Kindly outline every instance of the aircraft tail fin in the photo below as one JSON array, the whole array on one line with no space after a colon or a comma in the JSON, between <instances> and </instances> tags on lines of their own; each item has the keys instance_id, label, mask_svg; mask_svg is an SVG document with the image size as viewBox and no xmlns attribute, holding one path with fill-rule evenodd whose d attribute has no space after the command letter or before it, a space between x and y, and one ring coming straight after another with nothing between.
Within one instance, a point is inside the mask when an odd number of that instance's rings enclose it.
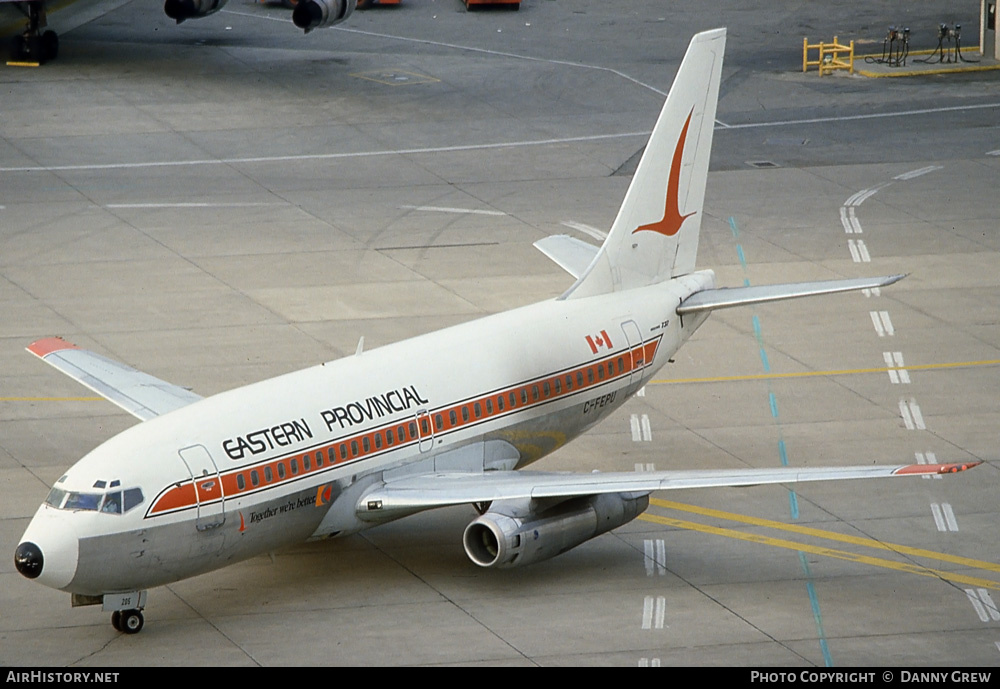
<instances>
[{"instance_id":1,"label":"aircraft tail fin","mask_svg":"<svg viewBox=\"0 0 1000 689\"><path fill-rule=\"evenodd\" d=\"M699 33L692 39L613 226L602 247L584 273L563 297L576 298L645 286L694 271L702 215L726 36L725 28Z\"/></svg>"}]
</instances>

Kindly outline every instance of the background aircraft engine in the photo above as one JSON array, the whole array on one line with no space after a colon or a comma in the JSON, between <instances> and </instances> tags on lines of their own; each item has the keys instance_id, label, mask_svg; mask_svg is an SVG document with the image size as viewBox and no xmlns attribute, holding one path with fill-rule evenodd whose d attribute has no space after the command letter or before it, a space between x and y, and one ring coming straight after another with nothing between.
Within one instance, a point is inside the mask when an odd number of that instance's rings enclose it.
<instances>
[{"instance_id":1,"label":"background aircraft engine","mask_svg":"<svg viewBox=\"0 0 1000 689\"><path fill-rule=\"evenodd\" d=\"M166 0L164 6L164 12L169 18L173 19L179 24L188 19L193 18L200 18L213 14L218 11L226 4L227 0Z\"/></svg>"},{"instance_id":2,"label":"background aircraft engine","mask_svg":"<svg viewBox=\"0 0 1000 689\"><path fill-rule=\"evenodd\" d=\"M480 566L506 568L530 564L556 556L590 539L627 523L643 512L649 506L648 494L622 493L597 495L571 499L542 510L533 510L524 502L495 502L490 510L469 524L464 533L463 540L465 551L473 562Z\"/></svg>"},{"instance_id":3,"label":"background aircraft engine","mask_svg":"<svg viewBox=\"0 0 1000 689\"><path fill-rule=\"evenodd\" d=\"M356 0L298 0L293 11L292 19L296 27L303 29L306 34L315 29L330 26L340 23L349 17L356 7Z\"/></svg>"}]
</instances>

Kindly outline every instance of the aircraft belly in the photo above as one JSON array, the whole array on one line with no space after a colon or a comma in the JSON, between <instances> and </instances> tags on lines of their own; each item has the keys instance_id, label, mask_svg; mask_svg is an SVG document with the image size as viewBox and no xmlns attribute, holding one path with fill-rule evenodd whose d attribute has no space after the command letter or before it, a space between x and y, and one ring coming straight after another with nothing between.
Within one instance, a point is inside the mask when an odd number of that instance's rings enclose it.
<instances>
[{"instance_id":1,"label":"aircraft belly","mask_svg":"<svg viewBox=\"0 0 1000 689\"><path fill-rule=\"evenodd\" d=\"M75 577L65 590L94 596L115 591L141 590L187 578L285 546L305 541L317 528L329 507L328 503L317 506L316 489L307 489L253 504L243 501L228 502L226 523L212 529L197 530L193 513L191 518L132 531L79 539L80 556Z\"/></svg>"},{"instance_id":2,"label":"aircraft belly","mask_svg":"<svg viewBox=\"0 0 1000 689\"><path fill-rule=\"evenodd\" d=\"M570 441L588 430L621 406L628 398L625 388L607 385L591 390L577 397L568 406L550 411L544 414L487 434L485 439L499 439L507 441L518 450L520 458L515 468L520 469L557 450Z\"/></svg>"}]
</instances>

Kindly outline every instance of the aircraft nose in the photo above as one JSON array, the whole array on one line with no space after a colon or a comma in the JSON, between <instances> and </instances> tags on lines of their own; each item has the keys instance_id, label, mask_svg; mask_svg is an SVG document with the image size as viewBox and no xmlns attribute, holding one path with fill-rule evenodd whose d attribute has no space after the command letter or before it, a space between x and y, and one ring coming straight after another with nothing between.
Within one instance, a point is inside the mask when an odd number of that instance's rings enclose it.
<instances>
[{"instance_id":1,"label":"aircraft nose","mask_svg":"<svg viewBox=\"0 0 1000 689\"><path fill-rule=\"evenodd\" d=\"M15 551L14 556L14 561L15 567L20 574L29 579L35 579L41 574L44 563L44 558L41 549L36 544L29 541L25 541L20 544Z\"/></svg>"}]
</instances>

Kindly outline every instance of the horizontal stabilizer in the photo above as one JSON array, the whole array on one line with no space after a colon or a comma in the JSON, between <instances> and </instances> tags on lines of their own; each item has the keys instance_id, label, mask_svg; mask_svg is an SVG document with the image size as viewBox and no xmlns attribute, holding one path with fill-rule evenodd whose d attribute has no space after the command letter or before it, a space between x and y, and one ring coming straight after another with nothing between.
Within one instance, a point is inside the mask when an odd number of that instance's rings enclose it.
<instances>
[{"instance_id":1,"label":"horizontal stabilizer","mask_svg":"<svg viewBox=\"0 0 1000 689\"><path fill-rule=\"evenodd\" d=\"M518 471L494 471L478 473L442 473L414 476L390 482L364 495L358 507L359 516L381 517L393 512L409 512L451 505L503 500L557 498L613 493L647 493L657 490L778 484L811 481L857 479L955 473L977 466L980 462L958 464L867 465L859 466L797 468L791 467L738 469L734 470L689 470L646 472L597 472L585 474Z\"/></svg>"},{"instance_id":2,"label":"horizontal stabilizer","mask_svg":"<svg viewBox=\"0 0 1000 689\"><path fill-rule=\"evenodd\" d=\"M865 289L878 288L892 284L902 279L905 274L872 278L847 279L759 286L711 289L695 293L683 301L675 311L680 315L708 311L717 309L748 305L795 298Z\"/></svg>"},{"instance_id":3,"label":"horizontal stabilizer","mask_svg":"<svg viewBox=\"0 0 1000 689\"><path fill-rule=\"evenodd\" d=\"M53 337L37 341L28 346L27 350L70 377L141 420L146 420L201 400L200 396L185 388L165 382L152 376L88 350L84 350L59 338Z\"/></svg>"},{"instance_id":4,"label":"horizontal stabilizer","mask_svg":"<svg viewBox=\"0 0 1000 689\"><path fill-rule=\"evenodd\" d=\"M599 251L598 247L568 235L552 235L534 242L534 246L549 258L575 278L579 278L584 273Z\"/></svg>"}]
</instances>

